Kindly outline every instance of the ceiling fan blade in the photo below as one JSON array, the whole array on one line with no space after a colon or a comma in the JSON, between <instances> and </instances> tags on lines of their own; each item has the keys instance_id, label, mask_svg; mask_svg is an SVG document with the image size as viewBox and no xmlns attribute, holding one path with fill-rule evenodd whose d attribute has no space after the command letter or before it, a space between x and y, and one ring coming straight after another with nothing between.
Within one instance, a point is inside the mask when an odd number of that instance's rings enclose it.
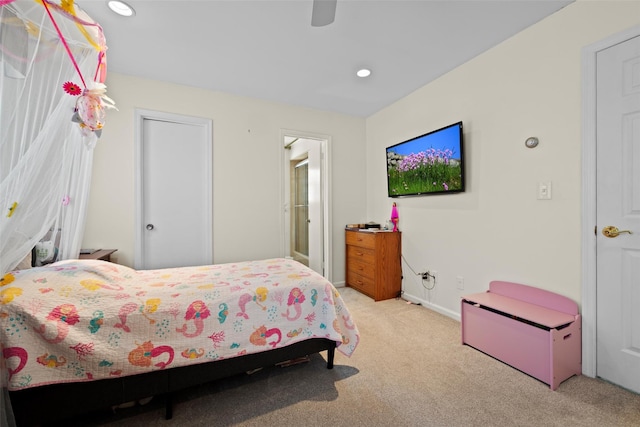
<instances>
[{"instance_id":1,"label":"ceiling fan blade","mask_svg":"<svg viewBox=\"0 0 640 427\"><path fill-rule=\"evenodd\" d=\"M337 2L337 0L313 0L312 20L311 21L312 26L317 27L325 26L334 22Z\"/></svg>"}]
</instances>

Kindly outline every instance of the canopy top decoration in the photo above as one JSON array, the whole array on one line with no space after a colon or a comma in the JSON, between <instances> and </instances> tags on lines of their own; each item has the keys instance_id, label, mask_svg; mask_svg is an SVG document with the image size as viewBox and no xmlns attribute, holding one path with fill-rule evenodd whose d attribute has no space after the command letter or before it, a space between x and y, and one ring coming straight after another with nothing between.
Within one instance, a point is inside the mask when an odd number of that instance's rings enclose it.
<instances>
[{"instance_id":1,"label":"canopy top decoration","mask_svg":"<svg viewBox=\"0 0 640 427\"><path fill-rule=\"evenodd\" d=\"M50 0L34 0L45 8L48 16L78 75L82 86L70 81L64 83L62 89L71 96L78 96L73 114L72 121L79 123L80 129L83 135L87 136L94 132L98 138L103 128L106 114L104 109L116 107L113 100L106 96L106 87L104 83L106 79L107 66L106 53L107 47L101 26L90 18L84 11L74 4L74 0L62 0L58 2ZM98 52L98 58L95 73L91 80L86 79L82 74L65 36L55 18L54 13L72 21L90 46ZM38 36L38 26L33 23L27 23L27 29L30 35ZM0 7L12 3L17 0L0 0Z\"/></svg>"}]
</instances>

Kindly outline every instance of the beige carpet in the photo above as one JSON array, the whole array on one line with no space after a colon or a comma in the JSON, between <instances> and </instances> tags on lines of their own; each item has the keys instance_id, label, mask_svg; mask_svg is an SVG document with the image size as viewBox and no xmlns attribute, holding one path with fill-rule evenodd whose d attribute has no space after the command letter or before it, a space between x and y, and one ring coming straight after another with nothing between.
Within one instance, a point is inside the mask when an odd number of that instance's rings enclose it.
<instances>
[{"instance_id":1,"label":"beige carpet","mask_svg":"<svg viewBox=\"0 0 640 427\"><path fill-rule=\"evenodd\" d=\"M275 367L190 389L176 396L173 420L163 420L162 402L158 399L144 406L117 410L115 414L97 414L75 421L77 425L138 426L162 425L169 426L489 426L640 426L640 396L603 381L582 376L569 378L554 392L547 385L460 343L460 323L425 308L397 300L376 302L350 289L340 289L361 333L361 343L350 359L336 351L336 367L332 370L325 369L324 355L314 355L309 362L285 368Z\"/></svg>"}]
</instances>

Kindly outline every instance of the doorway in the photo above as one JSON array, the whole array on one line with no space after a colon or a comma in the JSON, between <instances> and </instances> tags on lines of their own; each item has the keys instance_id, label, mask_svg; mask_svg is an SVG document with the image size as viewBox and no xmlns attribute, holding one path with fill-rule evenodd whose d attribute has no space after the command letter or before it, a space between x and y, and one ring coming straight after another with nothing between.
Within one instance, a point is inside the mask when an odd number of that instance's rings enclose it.
<instances>
[{"instance_id":1,"label":"doorway","mask_svg":"<svg viewBox=\"0 0 640 427\"><path fill-rule=\"evenodd\" d=\"M283 214L282 218L283 238L282 244L284 256L300 261L329 280L331 271L329 253L330 243L329 188L329 137L301 132L282 130L281 141L283 148L283 173L282 186Z\"/></svg>"},{"instance_id":2,"label":"doorway","mask_svg":"<svg viewBox=\"0 0 640 427\"><path fill-rule=\"evenodd\" d=\"M135 139L135 180L135 250L134 265L136 269L152 269L213 264L212 249L212 125L211 120L151 111L136 110L135 115L136 134Z\"/></svg>"},{"instance_id":3,"label":"doorway","mask_svg":"<svg viewBox=\"0 0 640 427\"><path fill-rule=\"evenodd\" d=\"M640 91L636 83L640 77L640 25L585 48L583 54L583 226L582 256L583 374L594 377L599 377L640 394L640 316L635 308L640 304L640 294L636 285L640 282L640 216L637 203L639 191L637 177L640 170L640 157L632 153L640 152ZM617 226L622 232L612 234L604 230L606 226Z\"/></svg>"},{"instance_id":4,"label":"doorway","mask_svg":"<svg viewBox=\"0 0 640 427\"><path fill-rule=\"evenodd\" d=\"M292 160L291 163L291 215L291 251L290 255L296 260L309 267L309 227L310 223L309 212L309 158L307 156L301 160Z\"/></svg>"}]
</instances>

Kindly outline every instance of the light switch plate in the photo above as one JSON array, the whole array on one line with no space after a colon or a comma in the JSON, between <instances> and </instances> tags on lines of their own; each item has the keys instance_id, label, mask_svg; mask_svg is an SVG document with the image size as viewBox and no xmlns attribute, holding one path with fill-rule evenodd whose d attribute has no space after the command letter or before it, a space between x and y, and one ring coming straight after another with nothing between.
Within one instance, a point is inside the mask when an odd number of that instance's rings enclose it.
<instances>
[{"instance_id":1,"label":"light switch plate","mask_svg":"<svg viewBox=\"0 0 640 427\"><path fill-rule=\"evenodd\" d=\"M538 185L537 199L540 200L551 200L552 198L551 188L552 189L551 181L547 181L545 182L539 182Z\"/></svg>"}]
</instances>

